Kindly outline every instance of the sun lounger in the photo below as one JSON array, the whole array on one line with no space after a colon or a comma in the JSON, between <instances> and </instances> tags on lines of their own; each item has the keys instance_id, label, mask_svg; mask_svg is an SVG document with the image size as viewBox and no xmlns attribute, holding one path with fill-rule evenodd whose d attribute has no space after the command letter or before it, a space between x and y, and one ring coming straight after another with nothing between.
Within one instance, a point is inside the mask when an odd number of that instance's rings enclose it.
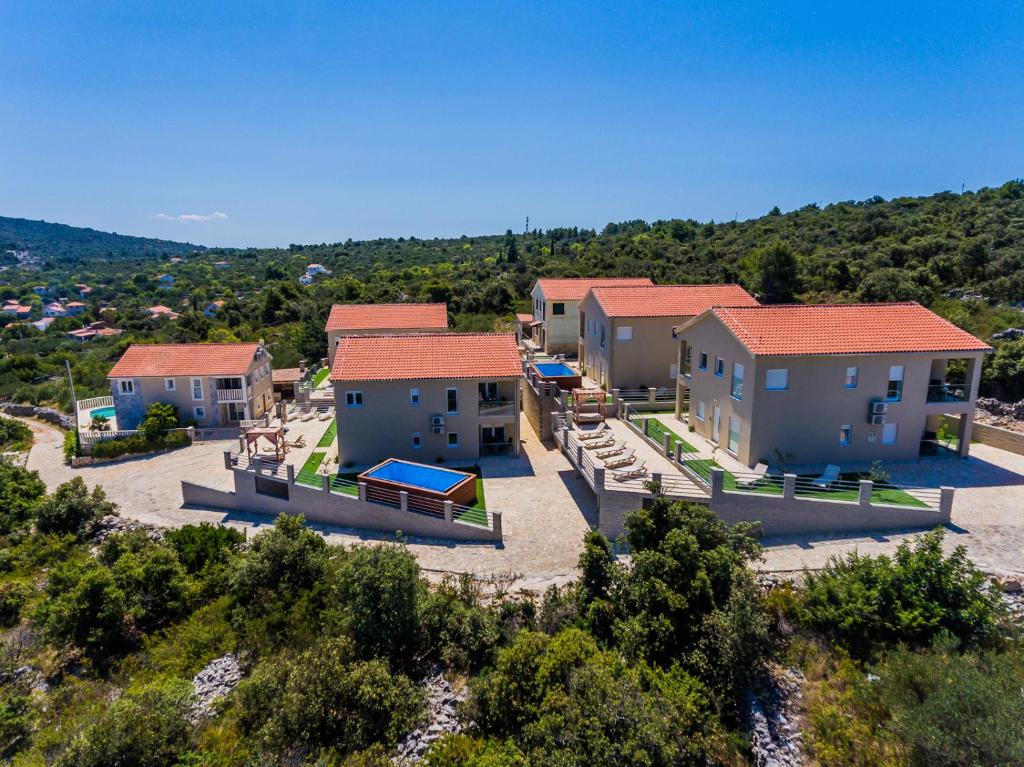
<instances>
[{"instance_id":1,"label":"sun lounger","mask_svg":"<svg viewBox=\"0 0 1024 767\"><path fill-rule=\"evenodd\" d=\"M609 448L598 450L596 454L596 457L603 460L620 454L624 452L626 447L626 443L620 443Z\"/></svg>"},{"instance_id":2,"label":"sun lounger","mask_svg":"<svg viewBox=\"0 0 1024 767\"><path fill-rule=\"evenodd\" d=\"M594 441L584 444L584 449L589 450L597 450L597 449L610 447L616 443L614 437L610 436L609 437Z\"/></svg>"},{"instance_id":3,"label":"sun lounger","mask_svg":"<svg viewBox=\"0 0 1024 767\"><path fill-rule=\"evenodd\" d=\"M610 469L622 468L631 465L636 461L635 449L627 454L614 457L604 461L605 468Z\"/></svg>"},{"instance_id":4,"label":"sun lounger","mask_svg":"<svg viewBox=\"0 0 1024 767\"><path fill-rule=\"evenodd\" d=\"M583 431L581 430L577 430L573 433L577 440L584 441L595 439L603 435L609 428L605 425L601 428Z\"/></svg>"},{"instance_id":5,"label":"sun lounger","mask_svg":"<svg viewBox=\"0 0 1024 767\"><path fill-rule=\"evenodd\" d=\"M623 481L640 478L646 476L647 472L645 463L641 463L640 466L625 470L612 473L613 478L617 481Z\"/></svg>"},{"instance_id":6,"label":"sun lounger","mask_svg":"<svg viewBox=\"0 0 1024 767\"><path fill-rule=\"evenodd\" d=\"M331 413L325 412L318 415L318 421L328 421L333 417Z\"/></svg>"},{"instance_id":7,"label":"sun lounger","mask_svg":"<svg viewBox=\"0 0 1024 767\"><path fill-rule=\"evenodd\" d=\"M757 463L753 469L751 474L740 474L736 475L736 485L740 488L748 488L753 487L760 483L764 478L767 472L768 468L767 464L763 463Z\"/></svg>"},{"instance_id":8,"label":"sun lounger","mask_svg":"<svg viewBox=\"0 0 1024 767\"><path fill-rule=\"evenodd\" d=\"M812 481L812 485L816 487L826 489L839 479L840 469L838 465L828 464L823 474L816 479Z\"/></svg>"},{"instance_id":9,"label":"sun lounger","mask_svg":"<svg viewBox=\"0 0 1024 767\"><path fill-rule=\"evenodd\" d=\"M316 416L316 411L310 411L304 415L300 420L304 421L304 422L313 420Z\"/></svg>"}]
</instances>

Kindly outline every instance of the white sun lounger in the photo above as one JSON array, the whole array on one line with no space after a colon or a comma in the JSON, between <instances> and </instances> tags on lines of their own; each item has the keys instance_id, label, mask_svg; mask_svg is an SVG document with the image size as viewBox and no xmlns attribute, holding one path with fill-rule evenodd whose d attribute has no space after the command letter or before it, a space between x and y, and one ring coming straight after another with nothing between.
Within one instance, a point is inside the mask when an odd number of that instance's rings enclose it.
<instances>
[{"instance_id":1,"label":"white sun lounger","mask_svg":"<svg viewBox=\"0 0 1024 767\"><path fill-rule=\"evenodd\" d=\"M757 463L753 469L751 474L741 474L736 476L736 486L748 488L755 486L763 480L767 472L768 468L767 464L763 463Z\"/></svg>"},{"instance_id":2,"label":"white sun lounger","mask_svg":"<svg viewBox=\"0 0 1024 767\"><path fill-rule=\"evenodd\" d=\"M641 463L640 467L636 467L623 471L613 472L612 475L615 480L620 482L641 477L646 476L647 472L645 463Z\"/></svg>"},{"instance_id":3,"label":"white sun lounger","mask_svg":"<svg viewBox=\"0 0 1024 767\"><path fill-rule=\"evenodd\" d=\"M608 437L596 441L592 441L584 444L584 449L589 450L597 450L597 449L610 447L615 444L615 439L611 436Z\"/></svg>"},{"instance_id":4,"label":"white sun lounger","mask_svg":"<svg viewBox=\"0 0 1024 767\"><path fill-rule=\"evenodd\" d=\"M618 456L604 461L604 465L606 469L610 469L621 468L632 464L636 461L635 449L627 454Z\"/></svg>"},{"instance_id":5,"label":"white sun lounger","mask_svg":"<svg viewBox=\"0 0 1024 767\"><path fill-rule=\"evenodd\" d=\"M822 475L811 482L813 486L826 489L839 479L840 469L839 465L829 464Z\"/></svg>"},{"instance_id":6,"label":"white sun lounger","mask_svg":"<svg viewBox=\"0 0 1024 767\"><path fill-rule=\"evenodd\" d=\"M602 436L610 428L603 424L601 428L590 430L577 430L573 433L577 440L586 441Z\"/></svg>"},{"instance_id":7,"label":"white sun lounger","mask_svg":"<svg viewBox=\"0 0 1024 767\"><path fill-rule=\"evenodd\" d=\"M622 442L614 445L606 449L597 450L596 457L603 460L620 454L624 452L626 448L626 443Z\"/></svg>"}]
</instances>

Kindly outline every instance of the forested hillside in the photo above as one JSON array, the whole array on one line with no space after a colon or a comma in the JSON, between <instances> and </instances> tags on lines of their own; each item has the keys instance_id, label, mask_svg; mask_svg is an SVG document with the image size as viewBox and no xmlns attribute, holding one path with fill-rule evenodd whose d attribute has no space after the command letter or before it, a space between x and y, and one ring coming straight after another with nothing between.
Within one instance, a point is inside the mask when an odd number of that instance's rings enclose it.
<instances>
[{"instance_id":1,"label":"forested hillside","mask_svg":"<svg viewBox=\"0 0 1024 767\"><path fill-rule=\"evenodd\" d=\"M158 239L129 236L48 222L0 216L0 251L13 250L27 250L31 254L41 258L85 263L93 259L112 259L169 255L182 255L203 249L201 246Z\"/></svg>"}]
</instances>

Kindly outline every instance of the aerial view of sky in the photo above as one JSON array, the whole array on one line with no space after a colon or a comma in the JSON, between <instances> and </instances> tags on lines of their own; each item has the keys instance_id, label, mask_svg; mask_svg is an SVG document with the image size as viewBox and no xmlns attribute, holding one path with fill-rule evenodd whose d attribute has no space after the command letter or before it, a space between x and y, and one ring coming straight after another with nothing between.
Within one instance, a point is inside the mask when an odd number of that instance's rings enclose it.
<instances>
[{"instance_id":1,"label":"aerial view of sky","mask_svg":"<svg viewBox=\"0 0 1024 767\"><path fill-rule=\"evenodd\" d=\"M213 245L281 245L389 236L459 236L538 227L601 227L609 221L673 218L728 220L838 200L922 194L995 185L1024 174L1024 6L1020 2L890 3L546 2L40 3L0 2L0 214Z\"/></svg>"}]
</instances>

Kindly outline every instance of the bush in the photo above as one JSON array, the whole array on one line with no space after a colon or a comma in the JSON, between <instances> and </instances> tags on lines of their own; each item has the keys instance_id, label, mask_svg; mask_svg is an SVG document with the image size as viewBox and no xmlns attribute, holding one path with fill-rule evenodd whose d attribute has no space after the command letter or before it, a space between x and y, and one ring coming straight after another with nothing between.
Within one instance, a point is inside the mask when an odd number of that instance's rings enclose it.
<instances>
[{"instance_id":1,"label":"bush","mask_svg":"<svg viewBox=\"0 0 1024 767\"><path fill-rule=\"evenodd\" d=\"M147 407L146 414L139 426L139 431L145 439L151 442L158 442L167 431L178 427L178 420L175 406L168 403L154 402Z\"/></svg>"},{"instance_id":2,"label":"bush","mask_svg":"<svg viewBox=\"0 0 1024 767\"><path fill-rule=\"evenodd\" d=\"M30 520L45 494L46 488L37 472L27 470L4 460L0 460L0 533L6 534Z\"/></svg>"},{"instance_id":3,"label":"bush","mask_svg":"<svg viewBox=\"0 0 1024 767\"><path fill-rule=\"evenodd\" d=\"M148 438L141 434L108 440L96 443L92 446L90 454L93 458L108 459L130 454L146 453L189 446L191 442L187 432L181 431L176 431L160 435L153 439Z\"/></svg>"},{"instance_id":4,"label":"bush","mask_svg":"<svg viewBox=\"0 0 1024 767\"><path fill-rule=\"evenodd\" d=\"M145 632L175 620L185 614L198 595L195 583L188 577L175 552L170 546L150 540L142 530L113 535L104 542L100 552L100 559L111 568L117 585L125 595L127 611L132 617L134 625Z\"/></svg>"},{"instance_id":5,"label":"bush","mask_svg":"<svg viewBox=\"0 0 1024 767\"><path fill-rule=\"evenodd\" d=\"M995 640L999 613L997 597L985 589L985 575L974 568L962 546L956 548L948 558L943 555L944 532L940 529L923 536L913 544L902 542L893 558L861 556L855 552L843 558L832 558L820 573L807 573L805 580L806 587L797 607L798 618L805 625L822 632L860 657L868 657L879 645L901 642L920 647L928 645L939 633L948 632L963 642L984 644Z\"/></svg>"},{"instance_id":6,"label":"bush","mask_svg":"<svg viewBox=\"0 0 1024 767\"><path fill-rule=\"evenodd\" d=\"M128 640L129 628L127 621L128 601L124 592L118 585L110 569L91 559L80 563L66 563L51 571L45 590L46 599L36 609L34 618L43 635L53 643L71 643L86 650L92 657L101 657L120 648Z\"/></svg>"},{"instance_id":7,"label":"bush","mask_svg":"<svg viewBox=\"0 0 1024 767\"><path fill-rule=\"evenodd\" d=\"M70 464L73 458L77 457L80 452L78 430L65 431L63 442L63 454L65 463Z\"/></svg>"},{"instance_id":8,"label":"bush","mask_svg":"<svg viewBox=\"0 0 1024 767\"><path fill-rule=\"evenodd\" d=\"M21 610L33 593L33 587L26 583L16 582L5 582L0 585L0 625L7 627L14 625L19 619Z\"/></svg>"},{"instance_id":9,"label":"bush","mask_svg":"<svg viewBox=\"0 0 1024 767\"><path fill-rule=\"evenodd\" d=\"M19 420L0 416L0 451L19 451L28 449L32 442L32 430Z\"/></svg>"},{"instance_id":10,"label":"bush","mask_svg":"<svg viewBox=\"0 0 1024 767\"><path fill-rule=\"evenodd\" d=\"M102 487L96 485L90 493L82 477L76 477L58 486L54 493L44 499L39 505L36 512L37 526L41 533L68 534L83 536L95 522L105 516L118 514L116 505L108 500Z\"/></svg>"},{"instance_id":11,"label":"bush","mask_svg":"<svg viewBox=\"0 0 1024 767\"><path fill-rule=\"evenodd\" d=\"M420 622L423 633L423 645L426 651L453 667L461 669L477 668L488 660L500 637L497 612L481 604L480 592L473 575L465 574L458 577L446 575L436 589L427 594L423 604Z\"/></svg>"},{"instance_id":12,"label":"bush","mask_svg":"<svg viewBox=\"0 0 1024 767\"><path fill-rule=\"evenodd\" d=\"M196 574L210 566L226 564L230 553L238 549L246 540L245 534L233 528L204 522L199 525L187 525L181 528L167 531L164 538L177 552L179 559L189 573Z\"/></svg>"},{"instance_id":13,"label":"bush","mask_svg":"<svg viewBox=\"0 0 1024 767\"><path fill-rule=\"evenodd\" d=\"M114 702L95 721L87 722L54 761L56 767L109 767L113 765L146 765L150 767L173 767L193 742L192 728L187 717L194 699L190 681L172 680L149 686L138 692L124 694Z\"/></svg>"}]
</instances>

